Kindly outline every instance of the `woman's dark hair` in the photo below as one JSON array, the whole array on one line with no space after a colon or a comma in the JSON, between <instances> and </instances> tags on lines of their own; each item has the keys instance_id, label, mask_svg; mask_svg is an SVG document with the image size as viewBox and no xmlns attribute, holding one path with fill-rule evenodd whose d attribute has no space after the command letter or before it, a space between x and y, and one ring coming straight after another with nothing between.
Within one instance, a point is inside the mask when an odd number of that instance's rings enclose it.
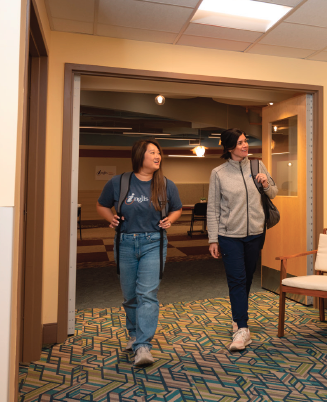
<instances>
[{"instance_id":1,"label":"woman's dark hair","mask_svg":"<svg viewBox=\"0 0 327 402\"><path fill-rule=\"evenodd\" d=\"M230 151L236 148L237 142L239 137L243 134L246 136L245 132L236 128L232 128L224 131L221 134L221 145L224 147L222 156L220 157L226 160L232 157Z\"/></svg>"},{"instance_id":2,"label":"woman's dark hair","mask_svg":"<svg viewBox=\"0 0 327 402\"><path fill-rule=\"evenodd\" d=\"M166 189L163 172L162 171L162 158L161 159L160 165L159 169L154 172L151 184L151 200L154 206L157 211L161 211L167 201L166 193ZM143 165L144 157L146 151L149 144L155 145L158 149L162 157L163 156L163 153L159 143L153 140L139 140L133 144L132 151L132 162L133 172L135 173L139 172ZM165 200L160 204L158 199Z\"/></svg>"}]
</instances>

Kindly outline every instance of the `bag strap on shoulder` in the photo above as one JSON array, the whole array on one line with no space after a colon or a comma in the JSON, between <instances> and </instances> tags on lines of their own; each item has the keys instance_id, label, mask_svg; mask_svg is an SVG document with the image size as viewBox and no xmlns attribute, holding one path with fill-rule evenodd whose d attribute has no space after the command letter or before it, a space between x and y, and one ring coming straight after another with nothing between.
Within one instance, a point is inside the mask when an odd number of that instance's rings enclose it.
<instances>
[{"instance_id":1,"label":"bag strap on shoulder","mask_svg":"<svg viewBox=\"0 0 327 402\"><path fill-rule=\"evenodd\" d=\"M256 177L259 172L259 160L257 159L253 159L255 160L250 160L251 174L255 185L259 193L262 194L263 190L263 188L262 184L257 181L256 178Z\"/></svg>"},{"instance_id":2,"label":"bag strap on shoulder","mask_svg":"<svg viewBox=\"0 0 327 402\"><path fill-rule=\"evenodd\" d=\"M161 213L161 219L163 219L168 216L168 207L167 190L167 180L165 176L164 177L164 182L166 190L166 200L163 200L159 195L159 205L162 206ZM162 203L165 202L164 204Z\"/></svg>"}]
</instances>

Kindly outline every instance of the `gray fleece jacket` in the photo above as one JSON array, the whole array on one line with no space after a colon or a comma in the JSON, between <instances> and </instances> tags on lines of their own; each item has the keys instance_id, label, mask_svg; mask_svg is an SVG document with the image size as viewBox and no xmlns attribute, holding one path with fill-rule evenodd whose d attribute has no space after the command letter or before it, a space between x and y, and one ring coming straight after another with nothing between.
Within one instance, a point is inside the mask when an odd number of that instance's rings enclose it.
<instances>
[{"instance_id":1,"label":"gray fleece jacket","mask_svg":"<svg viewBox=\"0 0 327 402\"><path fill-rule=\"evenodd\" d=\"M207 223L209 238L209 243L213 243L218 242L218 235L229 237L245 237L249 235L255 235L263 233L265 217L262 205L261 197L253 181L251 174L250 162L247 157L240 162L229 159L223 164L212 170L210 179L207 212ZM267 175L269 186L265 191L269 198L274 198L278 191L277 187L272 179L263 163L259 160L259 171Z\"/></svg>"}]
</instances>

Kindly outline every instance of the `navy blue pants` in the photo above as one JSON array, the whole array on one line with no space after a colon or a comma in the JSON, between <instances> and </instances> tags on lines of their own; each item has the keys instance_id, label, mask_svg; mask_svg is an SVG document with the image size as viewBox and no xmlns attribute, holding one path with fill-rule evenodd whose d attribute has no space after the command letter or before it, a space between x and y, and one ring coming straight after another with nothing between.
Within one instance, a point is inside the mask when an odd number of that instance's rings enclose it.
<instances>
[{"instance_id":1,"label":"navy blue pants","mask_svg":"<svg viewBox=\"0 0 327 402\"><path fill-rule=\"evenodd\" d=\"M243 237L244 238L234 238L222 236L218 236L218 240L220 247L225 268L228 283L233 321L237 323L239 328L247 327L248 315L248 298L253 277L263 242L263 234L259 235Z\"/></svg>"}]
</instances>

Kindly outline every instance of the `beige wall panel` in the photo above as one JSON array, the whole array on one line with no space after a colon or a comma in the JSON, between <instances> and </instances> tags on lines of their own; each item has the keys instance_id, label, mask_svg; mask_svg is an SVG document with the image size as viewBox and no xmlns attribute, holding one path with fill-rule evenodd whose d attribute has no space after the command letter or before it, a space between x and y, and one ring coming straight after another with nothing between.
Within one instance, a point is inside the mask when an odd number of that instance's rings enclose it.
<instances>
[{"instance_id":1,"label":"beige wall panel","mask_svg":"<svg viewBox=\"0 0 327 402\"><path fill-rule=\"evenodd\" d=\"M210 176L212 169L224 162L222 159L216 158L170 158L166 157L163 162L163 171L165 176L176 183L209 183ZM101 191L106 181L99 180L95 180L95 170L96 166L116 166L116 174L120 174L124 172L132 170L132 164L130 158L101 158L79 157L79 190L97 190Z\"/></svg>"},{"instance_id":2,"label":"beige wall panel","mask_svg":"<svg viewBox=\"0 0 327 402\"><path fill-rule=\"evenodd\" d=\"M224 162L223 160L218 157L216 158L165 158L163 168L165 176L175 182L176 184L181 183L209 183L210 175L212 170L219 165Z\"/></svg>"},{"instance_id":3,"label":"beige wall panel","mask_svg":"<svg viewBox=\"0 0 327 402\"><path fill-rule=\"evenodd\" d=\"M281 219L278 225L267 231L267 236L264 248L262 254L262 265L278 270L280 270L280 261L275 260L275 256L290 255L306 251L307 249L306 216L306 96L303 95L280 103L271 107L266 108L263 114L263 161L271 173L271 167L270 142L268 130L268 122L279 120L288 117L298 115L298 121L298 195L293 197L285 196L278 196L273 200L281 214ZM306 258L296 259L288 261L288 273L298 276L307 274Z\"/></svg>"},{"instance_id":4,"label":"beige wall panel","mask_svg":"<svg viewBox=\"0 0 327 402\"><path fill-rule=\"evenodd\" d=\"M130 158L103 158L79 157L79 176L78 187L79 191L82 190L98 190L99 195L106 182L107 181L101 180L95 180L95 170L96 166L116 166L116 175L121 174L132 170L132 164Z\"/></svg>"},{"instance_id":5,"label":"beige wall panel","mask_svg":"<svg viewBox=\"0 0 327 402\"><path fill-rule=\"evenodd\" d=\"M283 65L281 69L281 59L277 57L181 46L132 41L86 35L51 32L51 46L50 51L47 132L45 211L44 274L44 290L43 317L44 323L55 322L57 317L57 290L55 284L58 280L60 196L61 153L63 118L64 63L70 63L89 64L103 66L182 73L268 81L273 81L327 86L326 64L321 62L283 58ZM325 203L325 223L327 227L327 203ZM325 155L327 155L327 140L324 144ZM325 116L327 114L327 101L324 105ZM324 189L325 199L327 199L327 185ZM327 157L324 160L326 170Z\"/></svg>"}]
</instances>

